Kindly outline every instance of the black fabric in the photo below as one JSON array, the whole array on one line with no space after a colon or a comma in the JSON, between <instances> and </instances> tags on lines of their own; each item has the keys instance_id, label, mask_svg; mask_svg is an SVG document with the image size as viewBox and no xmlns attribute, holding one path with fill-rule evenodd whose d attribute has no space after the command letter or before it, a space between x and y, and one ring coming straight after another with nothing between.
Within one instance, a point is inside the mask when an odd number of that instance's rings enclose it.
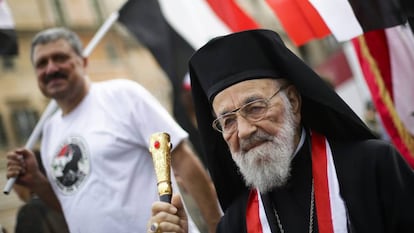
<instances>
[{"instance_id":1,"label":"black fabric","mask_svg":"<svg viewBox=\"0 0 414 233\"><path fill-rule=\"evenodd\" d=\"M286 47L277 33L269 30L260 29L245 31L224 36L213 39L195 53L190 60L189 65L193 96L199 129L204 147L207 163L218 193L221 205L224 211L239 193L246 189L242 178L239 174L221 134L215 131L211 126L214 117L212 113L211 102L217 93L235 83L250 79L266 77L284 78L290 81L299 91L302 97L302 117L304 125L322 134L334 139L349 140L361 140L375 137L362 121L340 97L309 67Z\"/></svg>"},{"instance_id":2,"label":"black fabric","mask_svg":"<svg viewBox=\"0 0 414 233\"><path fill-rule=\"evenodd\" d=\"M404 13L407 17L408 25L413 33L414 33L414 1L410 0L400 0L401 4L401 8L402 8Z\"/></svg>"},{"instance_id":3,"label":"black fabric","mask_svg":"<svg viewBox=\"0 0 414 233\"><path fill-rule=\"evenodd\" d=\"M398 25L403 24L407 21L407 17L405 13L404 5L406 0L348 0L364 32L380 29L386 28Z\"/></svg>"},{"instance_id":4,"label":"black fabric","mask_svg":"<svg viewBox=\"0 0 414 233\"><path fill-rule=\"evenodd\" d=\"M187 70L186 63L191 55L194 51L188 43L176 40L184 40L177 35L164 18L161 11L158 1L134 0L128 0L120 10L118 21L124 25L138 40L150 50L162 68L167 74L173 83L179 83L181 86L182 80ZM182 51L186 51L186 54L180 54ZM182 63L183 64L177 68L178 63ZM184 63L182 61L184 57Z\"/></svg>"},{"instance_id":5,"label":"black fabric","mask_svg":"<svg viewBox=\"0 0 414 233\"><path fill-rule=\"evenodd\" d=\"M18 54L18 50L17 37L16 33L14 29L0 29L0 45L1 43L0 50L0 56L14 56Z\"/></svg>"},{"instance_id":6,"label":"black fabric","mask_svg":"<svg viewBox=\"0 0 414 233\"><path fill-rule=\"evenodd\" d=\"M173 89L173 114L178 123L188 132L191 141L199 156L203 153L201 148L199 135L198 131L191 121L184 106L180 95L182 91L183 80L188 71L188 60L195 50L171 27L162 14L158 1L136 0L128 0L122 7L119 12L119 16L118 21L124 25L135 37L139 41L149 49L164 71L170 79ZM201 156L200 158L206 163Z\"/></svg>"},{"instance_id":7,"label":"black fabric","mask_svg":"<svg viewBox=\"0 0 414 233\"><path fill-rule=\"evenodd\" d=\"M414 228L414 216L412 212L414 208L414 173L394 147L385 141L377 140L367 140L356 142L341 142L333 140L329 140L333 154L333 158L340 188L340 194L344 201L348 212L350 223L354 233L374 232L379 233L412 233ZM286 227L285 232L294 233L309 232L304 228L308 223L308 196L310 189L310 173L309 154L302 152L297 155L305 158L296 157L293 167L292 179L287 187L282 190L274 190L269 196L277 205L282 224ZM218 226L217 233L246 233L246 209L249 191L245 191L228 209ZM277 232L275 218L268 203L265 209L273 232ZM301 213L305 216L298 216L288 211ZM285 195L292 191L293 196ZM295 222L301 228L296 228ZM315 225L314 232L318 230Z\"/></svg>"},{"instance_id":8,"label":"black fabric","mask_svg":"<svg viewBox=\"0 0 414 233\"><path fill-rule=\"evenodd\" d=\"M387 142L378 140L367 140L351 143L330 142L333 149L333 156L339 181L340 193L345 201L349 214L352 226L356 232L393 232L406 233L413 232L414 226L414 216L412 212L414 209L414 172L393 146Z\"/></svg>"}]
</instances>

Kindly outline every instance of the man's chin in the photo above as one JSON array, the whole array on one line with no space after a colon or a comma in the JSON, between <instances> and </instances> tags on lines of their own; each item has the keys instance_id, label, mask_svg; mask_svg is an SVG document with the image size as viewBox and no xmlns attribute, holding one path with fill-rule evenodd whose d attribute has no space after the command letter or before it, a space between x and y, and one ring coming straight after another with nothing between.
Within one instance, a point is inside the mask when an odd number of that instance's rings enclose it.
<instances>
[{"instance_id":1,"label":"man's chin","mask_svg":"<svg viewBox=\"0 0 414 233\"><path fill-rule=\"evenodd\" d=\"M46 89L46 93L48 97L56 99L63 96L66 92L67 94L67 86L65 85L48 85Z\"/></svg>"},{"instance_id":2,"label":"man's chin","mask_svg":"<svg viewBox=\"0 0 414 233\"><path fill-rule=\"evenodd\" d=\"M290 165L275 167L276 166L268 167L268 169L263 169L271 164L270 160L262 159L258 159L254 161L255 164L250 166L250 169L241 169L243 176L247 185L251 187L255 187L261 191L265 192L284 186L288 182L290 175Z\"/></svg>"},{"instance_id":3,"label":"man's chin","mask_svg":"<svg viewBox=\"0 0 414 233\"><path fill-rule=\"evenodd\" d=\"M256 166L260 167L264 166L272 161L271 158L265 157L259 157L261 158L256 158L254 161L254 162Z\"/></svg>"},{"instance_id":4,"label":"man's chin","mask_svg":"<svg viewBox=\"0 0 414 233\"><path fill-rule=\"evenodd\" d=\"M59 100L64 99L65 95L63 92L59 92L55 91L53 92L48 92L46 96L49 98L56 99L54 100Z\"/></svg>"},{"instance_id":5,"label":"man's chin","mask_svg":"<svg viewBox=\"0 0 414 233\"><path fill-rule=\"evenodd\" d=\"M269 192L273 190L284 186L287 182L288 178L282 178L284 179L279 179L276 181L274 180L265 184L257 184L257 183L250 185L253 187L254 187L260 191L260 192L265 193Z\"/></svg>"}]
</instances>

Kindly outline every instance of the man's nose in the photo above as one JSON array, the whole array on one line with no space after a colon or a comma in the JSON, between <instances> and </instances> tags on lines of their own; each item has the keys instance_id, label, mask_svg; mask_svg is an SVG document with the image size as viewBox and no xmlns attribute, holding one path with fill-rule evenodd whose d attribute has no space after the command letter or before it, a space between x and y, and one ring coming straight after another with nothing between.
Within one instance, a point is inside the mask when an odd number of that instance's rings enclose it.
<instances>
[{"instance_id":1,"label":"man's nose","mask_svg":"<svg viewBox=\"0 0 414 233\"><path fill-rule=\"evenodd\" d=\"M257 126L252 122L240 115L238 115L237 118L237 129L238 137L241 138L246 138L250 136L251 134L257 130Z\"/></svg>"},{"instance_id":2,"label":"man's nose","mask_svg":"<svg viewBox=\"0 0 414 233\"><path fill-rule=\"evenodd\" d=\"M58 70L58 66L57 65L54 61L50 59L51 60L48 60L46 68L46 73L49 74L57 71Z\"/></svg>"}]
</instances>

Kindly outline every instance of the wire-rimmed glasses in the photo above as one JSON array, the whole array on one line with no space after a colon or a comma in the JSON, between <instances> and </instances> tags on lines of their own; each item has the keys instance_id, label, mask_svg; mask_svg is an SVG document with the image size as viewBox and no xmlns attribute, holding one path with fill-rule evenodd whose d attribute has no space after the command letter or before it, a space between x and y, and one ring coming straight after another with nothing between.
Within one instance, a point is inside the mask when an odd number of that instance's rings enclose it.
<instances>
[{"instance_id":1,"label":"wire-rimmed glasses","mask_svg":"<svg viewBox=\"0 0 414 233\"><path fill-rule=\"evenodd\" d=\"M230 112L224 114L215 119L212 124L212 127L216 130L224 134L231 134L237 130L237 116L238 114L247 120L251 122L255 122L259 121L263 119L266 113L269 108L269 103L272 98L276 96L279 92L287 87L286 85L279 88L273 95L266 99L258 99L248 103Z\"/></svg>"}]
</instances>

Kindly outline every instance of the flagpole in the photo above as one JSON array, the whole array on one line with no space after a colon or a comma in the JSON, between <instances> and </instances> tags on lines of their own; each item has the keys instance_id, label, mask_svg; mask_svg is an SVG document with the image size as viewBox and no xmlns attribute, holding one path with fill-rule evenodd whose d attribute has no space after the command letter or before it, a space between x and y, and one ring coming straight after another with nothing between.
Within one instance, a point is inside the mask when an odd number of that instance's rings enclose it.
<instances>
[{"instance_id":1,"label":"flagpole","mask_svg":"<svg viewBox=\"0 0 414 233\"><path fill-rule=\"evenodd\" d=\"M29 149L33 149L41 134L42 129L44 124L49 117L56 111L58 107L57 103L53 100L51 100L42 115L40 119L37 123L28 140L26 143L25 148ZM95 34L93 38L85 48L83 52L83 57L88 57L96 46L111 27L116 20L118 19L119 15L118 11L111 14L105 21ZM4 194L9 194L17 178L16 177L12 177L8 179L3 191Z\"/></svg>"},{"instance_id":2,"label":"flagpole","mask_svg":"<svg viewBox=\"0 0 414 233\"><path fill-rule=\"evenodd\" d=\"M119 16L119 12L117 11L115 12L114 12L107 18L103 24L98 30L97 32L89 43L84 50L83 55L85 56L83 57L88 57L92 51L111 27L116 20L117 20Z\"/></svg>"}]
</instances>

